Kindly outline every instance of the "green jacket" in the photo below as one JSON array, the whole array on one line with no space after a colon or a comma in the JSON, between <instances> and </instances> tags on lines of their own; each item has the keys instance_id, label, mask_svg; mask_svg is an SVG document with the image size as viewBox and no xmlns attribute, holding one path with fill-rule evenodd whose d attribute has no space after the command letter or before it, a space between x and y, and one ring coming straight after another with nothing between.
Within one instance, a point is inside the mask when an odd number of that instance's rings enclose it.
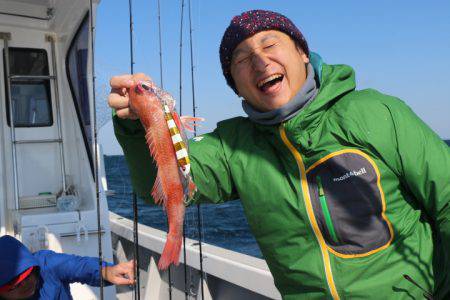
<instances>
[{"instance_id":1,"label":"green jacket","mask_svg":"<svg viewBox=\"0 0 450 300\"><path fill-rule=\"evenodd\" d=\"M241 199L249 224L272 273L277 287L285 299L359 298L364 299L423 299L423 292L402 276L407 274L426 290L433 292L436 299L450 297L450 148L434 133L400 100L369 89L356 92L354 71L346 65L328 65L317 62L315 67L320 89L315 99L294 118L278 126L266 126L255 124L247 118L240 117L220 122L215 130L190 142L191 169L198 191L194 200L218 203L233 199ZM135 121L115 119L116 135L124 150L130 169L134 187L140 196L148 198L155 174L144 139L142 127Z\"/></svg>"}]
</instances>

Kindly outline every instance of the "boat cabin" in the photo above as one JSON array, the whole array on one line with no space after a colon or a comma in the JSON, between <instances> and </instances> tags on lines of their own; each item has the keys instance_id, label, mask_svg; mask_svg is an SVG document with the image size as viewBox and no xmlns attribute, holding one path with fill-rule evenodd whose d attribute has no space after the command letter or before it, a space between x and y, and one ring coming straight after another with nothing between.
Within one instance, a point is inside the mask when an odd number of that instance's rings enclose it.
<instances>
[{"instance_id":1,"label":"boat cabin","mask_svg":"<svg viewBox=\"0 0 450 300\"><path fill-rule=\"evenodd\" d=\"M0 235L9 234L18 238L33 251L47 249L81 255L98 256L98 234L102 236L104 260L112 261L112 255L106 196L99 190L101 217L100 231L97 225L97 191L95 183L94 134L94 103L93 99L90 13L90 2L86 0L1 0L0 5L0 114ZM83 295L82 299L94 299L98 290L86 287L72 289L75 295ZM114 293L114 288L108 288L106 293ZM94 1L94 10L98 3ZM110 299L105 293L105 299Z\"/></svg>"}]
</instances>

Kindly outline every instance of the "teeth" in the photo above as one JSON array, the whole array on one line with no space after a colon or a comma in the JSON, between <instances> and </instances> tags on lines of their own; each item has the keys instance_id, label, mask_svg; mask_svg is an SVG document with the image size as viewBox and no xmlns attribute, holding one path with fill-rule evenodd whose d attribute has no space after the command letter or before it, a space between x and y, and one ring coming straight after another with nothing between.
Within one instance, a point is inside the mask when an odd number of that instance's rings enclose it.
<instances>
[{"instance_id":1,"label":"teeth","mask_svg":"<svg viewBox=\"0 0 450 300\"><path fill-rule=\"evenodd\" d=\"M275 74L273 75L272 75L259 82L258 81L257 87L260 88L265 84L270 81L274 80L275 79L281 78L283 76L280 74Z\"/></svg>"}]
</instances>

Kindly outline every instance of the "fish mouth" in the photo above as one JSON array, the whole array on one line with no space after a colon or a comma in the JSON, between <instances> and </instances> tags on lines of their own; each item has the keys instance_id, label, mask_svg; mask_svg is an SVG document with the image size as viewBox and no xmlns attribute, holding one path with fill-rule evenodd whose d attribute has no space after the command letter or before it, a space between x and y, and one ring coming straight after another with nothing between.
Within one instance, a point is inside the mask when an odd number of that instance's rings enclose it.
<instances>
[{"instance_id":1,"label":"fish mouth","mask_svg":"<svg viewBox=\"0 0 450 300\"><path fill-rule=\"evenodd\" d=\"M264 92L268 91L271 87L275 86L276 84L280 82L284 79L284 75L280 73L276 73L271 75L270 75L259 81L258 82L256 86L260 91Z\"/></svg>"}]
</instances>

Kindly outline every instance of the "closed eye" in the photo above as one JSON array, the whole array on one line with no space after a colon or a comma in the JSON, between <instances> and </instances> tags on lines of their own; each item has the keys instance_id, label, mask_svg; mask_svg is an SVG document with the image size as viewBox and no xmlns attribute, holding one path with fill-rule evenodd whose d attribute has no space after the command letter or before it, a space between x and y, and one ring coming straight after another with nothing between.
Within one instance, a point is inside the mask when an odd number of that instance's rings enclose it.
<instances>
[{"instance_id":1,"label":"closed eye","mask_svg":"<svg viewBox=\"0 0 450 300\"><path fill-rule=\"evenodd\" d=\"M277 43L272 43L263 47L265 48L263 49L268 49L273 47L277 45Z\"/></svg>"},{"instance_id":2,"label":"closed eye","mask_svg":"<svg viewBox=\"0 0 450 300\"><path fill-rule=\"evenodd\" d=\"M235 64L242 64L248 61L251 55L246 55L248 56L237 57L234 61Z\"/></svg>"}]
</instances>

